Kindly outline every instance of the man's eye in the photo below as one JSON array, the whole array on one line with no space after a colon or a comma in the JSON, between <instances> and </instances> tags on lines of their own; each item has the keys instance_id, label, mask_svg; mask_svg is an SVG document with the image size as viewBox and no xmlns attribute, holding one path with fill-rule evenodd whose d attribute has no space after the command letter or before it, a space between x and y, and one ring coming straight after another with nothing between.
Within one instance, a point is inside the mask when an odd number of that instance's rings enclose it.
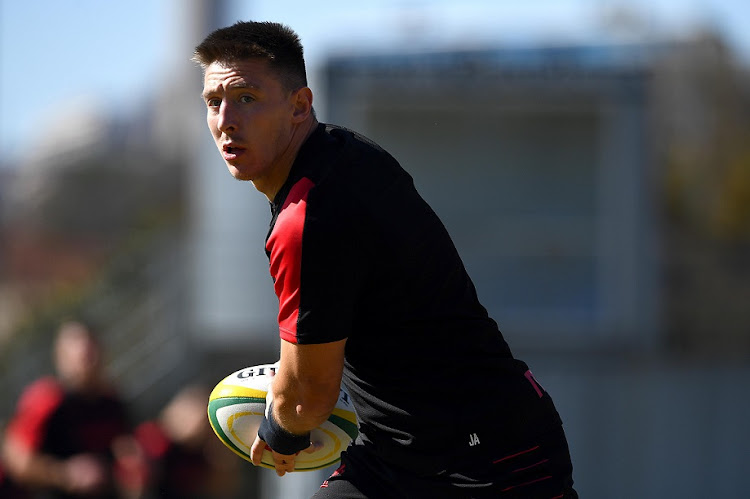
<instances>
[{"instance_id":1,"label":"man's eye","mask_svg":"<svg viewBox=\"0 0 750 499\"><path fill-rule=\"evenodd\" d=\"M206 101L206 105L209 107L216 107L220 106L221 102L221 99L215 98L211 98Z\"/></svg>"},{"instance_id":2,"label":"man's eye","mask_svg":"<svg viewBox=\"0 0 750 499\"><path fill-rule=\"evenodd\" d=\"M240 97L239 100L242 103L249 103L254 101L253 97L252 97L248 95L244 95Z\"/></svg>"}]
</instances>

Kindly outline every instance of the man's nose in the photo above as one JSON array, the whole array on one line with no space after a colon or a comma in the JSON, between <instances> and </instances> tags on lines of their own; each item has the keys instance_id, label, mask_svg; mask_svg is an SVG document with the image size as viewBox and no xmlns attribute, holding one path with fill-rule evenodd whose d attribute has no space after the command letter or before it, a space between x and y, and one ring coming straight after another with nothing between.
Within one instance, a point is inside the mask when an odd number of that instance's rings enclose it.
<instances>
[{"instance_id":1,"label":"man's nose","mask_svg":"<svg viewBox=\"0 0 750 499\"><path fill-rule=\"evenodd\" d=\"M223 101L220 107L217 125L220 131L224 132L228 132L235 131L237 126L236 119L236 115L233 107L225 101Z\"/></svg>"}]
</instances>

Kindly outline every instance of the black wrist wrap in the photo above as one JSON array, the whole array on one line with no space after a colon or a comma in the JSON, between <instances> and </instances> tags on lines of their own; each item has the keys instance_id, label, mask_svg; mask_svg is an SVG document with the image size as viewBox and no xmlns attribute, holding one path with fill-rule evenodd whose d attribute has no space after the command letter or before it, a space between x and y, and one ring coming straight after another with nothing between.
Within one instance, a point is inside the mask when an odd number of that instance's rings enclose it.
<instances>
[{"instance_id":1,"label":"black wrist wrap","mask_svg":"<svg viewBox=\"0 0 750 499\"><path fill-rule=\"evenodd\" d=\"M272 450L280 454L288 455L292 455L310 447L310 433L303 435L292 434L281 427L275 419L273 415L273 404L272 402L267 411L268 416L263 418L258 430L258 436L267 443Z\"/></svg>"}]
</instances>

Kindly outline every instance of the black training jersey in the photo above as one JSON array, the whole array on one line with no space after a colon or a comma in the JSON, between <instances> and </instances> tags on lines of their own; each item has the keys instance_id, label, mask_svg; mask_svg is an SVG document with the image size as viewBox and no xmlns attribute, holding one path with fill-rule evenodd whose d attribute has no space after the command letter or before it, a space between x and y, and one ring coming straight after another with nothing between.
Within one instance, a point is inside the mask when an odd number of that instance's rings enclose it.
<instances>
[{"instance_id":1,"label":"black training jersey","mask_svg":"<svg viewBox=\"0 0 750 499\"><path fill-rule=\"evenodd\" d=\"M419 455L437 456L456 451L454 445L470 443L470 432L464 423L502 425L512 432L514 419L530 389L516 387L526 366L514 359L497 326L477 299L476 291L443 224L416 191L412 179L391 155L363 136L340 127L320 124L302 147L287 180L272 204L272 223L265 243L279 306L278 319L281 339L298 344L326 343L346 338L344 381L354 401L364 441L376 446L384 458L403 463Z\"/></svg>"}]
</instances>

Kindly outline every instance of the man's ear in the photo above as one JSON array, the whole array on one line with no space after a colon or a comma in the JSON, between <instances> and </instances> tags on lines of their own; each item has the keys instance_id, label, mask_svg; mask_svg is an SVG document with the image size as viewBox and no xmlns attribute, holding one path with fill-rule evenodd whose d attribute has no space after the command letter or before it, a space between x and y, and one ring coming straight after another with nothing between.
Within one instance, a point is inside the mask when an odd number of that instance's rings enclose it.
<instances>
[{"instance_id":1,"label":"man's ear","mask_svg":"<svg viewBox=\"0 0 750 499\"><path fill-rule=\"evenodd\" d=\"M305 121L312 111L313 94L309 87L302 87L293 93L292 100L294 107L293 120L296 124Z\"/></svg>"}]
</instances>

